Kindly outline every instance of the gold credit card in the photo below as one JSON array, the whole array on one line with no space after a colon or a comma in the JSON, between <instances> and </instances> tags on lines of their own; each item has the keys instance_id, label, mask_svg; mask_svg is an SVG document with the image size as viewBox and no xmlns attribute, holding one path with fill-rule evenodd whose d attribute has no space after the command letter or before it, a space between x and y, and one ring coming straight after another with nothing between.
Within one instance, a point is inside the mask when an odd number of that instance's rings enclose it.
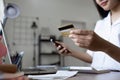
<instances>
[{"instance_id":1,"label":"gold credit card","mask_svg":"<svg viewBox=\"0 0 120 80\"><path fill-rule=\"evenodd\" d=\"M69 25L65 25L63 26L58 28L58 29L61 33L62 36L67 37L68 37L69 33L70 30L73 29L74 29L74 25L72 24L67 24Z\"/></svg>"}]
</instances>

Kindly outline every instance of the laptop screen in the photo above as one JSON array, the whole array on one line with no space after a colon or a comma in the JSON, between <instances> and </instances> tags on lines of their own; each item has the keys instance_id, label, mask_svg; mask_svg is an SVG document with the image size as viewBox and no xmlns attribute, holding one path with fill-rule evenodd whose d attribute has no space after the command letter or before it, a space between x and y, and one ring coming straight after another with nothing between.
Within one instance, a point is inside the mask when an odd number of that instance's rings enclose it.
<instances>
[{"instance_id":1,"label":"laptop screen","mask_svg":"<svg viewBox=\"0 0 120 80\"><path fill-rule=\"evenodd\" d=\"M5 6L4 0L0 0L0 20L2 23L3 24L4 24L5 16L4 12Z\"/></svg>"},{"instance_id":2,"label":"laptop screen","mask_svg":"<svg viewBox=\"0 0 120 80\"><path fill-rule=\"evenodd\" d=\"M3 41L7 49L7 54L4 58L4 63L10 63L11 64L12 63L11 60L8 48L5 36L3 27L4 27L6 17L5 16L4 12L5 8L5 4L4 0L0 0L0 35L4 36L3 37Z\"/></svg>"}]
</instances>

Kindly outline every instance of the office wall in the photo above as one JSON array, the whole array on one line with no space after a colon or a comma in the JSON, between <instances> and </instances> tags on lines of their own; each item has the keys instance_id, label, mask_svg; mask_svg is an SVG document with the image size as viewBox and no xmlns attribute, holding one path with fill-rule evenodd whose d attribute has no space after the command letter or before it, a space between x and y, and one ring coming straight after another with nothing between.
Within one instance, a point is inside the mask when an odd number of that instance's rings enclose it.
<instances>
[{"instance_id":1,"label":"office wall","mask_svg":"<svg viewBox=\"0 0 120 80\"><path fill-rule=\"evenodd\" d=\"M39 17L38 26L40 27L37 30L37 34L39 34L41 33L41 29L42 27L46 27L49 28L51 34L55 34L55 35L59 36L60 34L57 29L61 24L61 21L65 20L79 22L85 22L86 24L86 29L93 29L94 27L95 22L99 19L99 16L95 7L92 1L93 0L6 0L6 3L14 3L18 5L20 9L20 16L18 17L31 17L29 18L35 17ZM31 66L33 65L32 61L33 53L33 46L27 46L29 47L22 46L20 48L19 46L19 51L23 50L25 51L25 55L23 61L23 66ZM6 29L7 37L7 38L9 42L9 46L12 46L13 44L13 38L11 36L13 35L12 30L13 30L11 26L15 25L14 24L13 21L15 20L8 19L5 29ZM74 63L76 62L74 61L78 62L80 65L84 65L84 63L80 61L80 64L79 61L79 60L69 58L67 62L66 60L66 64L71 65L79 65ZM14 53L13 48L11 48L11 52ZM16 46L15 49L17 48ZM85 51L84 49L83 51ZM73 61L70 61L71 60Z\"/></svg>"}]
</instances>

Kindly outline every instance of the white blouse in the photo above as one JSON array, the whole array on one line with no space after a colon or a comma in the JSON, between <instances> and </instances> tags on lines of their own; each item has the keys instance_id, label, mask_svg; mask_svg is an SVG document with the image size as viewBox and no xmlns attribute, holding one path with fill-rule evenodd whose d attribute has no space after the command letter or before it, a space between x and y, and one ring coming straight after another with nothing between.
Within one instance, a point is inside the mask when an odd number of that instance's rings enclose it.
<instances>
[{"instance_id":1,"label":"white blouse","mask_svg":"<svg viewBox=\"0 0 120 80\"><path fill-rule=\"evenodd\" d=\"M95 32L101 37L106 40L119 47L120 47L120 18L111 25L111 21L110 12L107 17L105 19L101 20L98 21L95 28ZM119 62L115 60L111 57L105 53L100 51L95 51L87 50L87 53L93 57L93 60L91 66L95 68L112 69L110 70L120 70L120 64Z\"/></svg>"}]
</instances>

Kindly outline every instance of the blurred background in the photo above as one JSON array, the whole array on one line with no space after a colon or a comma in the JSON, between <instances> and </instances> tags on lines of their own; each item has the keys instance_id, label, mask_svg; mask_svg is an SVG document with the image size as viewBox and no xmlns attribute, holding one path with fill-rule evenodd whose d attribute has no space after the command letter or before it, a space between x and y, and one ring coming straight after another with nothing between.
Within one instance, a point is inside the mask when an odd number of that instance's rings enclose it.
<instances>
[{"instance_id":1,"label":"blurred background","mask_svg":"<svg viewBox=\"0 0 120 80\"><path fill-rule=\"evenodd\" d=\"M7 19L7 21L4 30L5 28L6 37L9 50L11 55L24 51L24 55L22 61L22 67L26 67L40 65L47 65L52 64L50 65L67 66L71 66L69 65L78 66L86 66L90 65L86 63L72 57L68 56L63 57L65 56L58 55L55 46L48 40L52 37L56 39L57 40L65 42L65 43L73 49L77 50L78 51L86 51L85 49L75 46L73 42L67 37L62 37L58 29L61 25L70 24L74 24L76 28L86 29L93 30L96 22L99 18L99 16L92 0L5 0L5 4L9 3L13 3L17 5L18 6L20 11L20 15L17 17L13 19Z\"/></svg>"}]
</instances>

